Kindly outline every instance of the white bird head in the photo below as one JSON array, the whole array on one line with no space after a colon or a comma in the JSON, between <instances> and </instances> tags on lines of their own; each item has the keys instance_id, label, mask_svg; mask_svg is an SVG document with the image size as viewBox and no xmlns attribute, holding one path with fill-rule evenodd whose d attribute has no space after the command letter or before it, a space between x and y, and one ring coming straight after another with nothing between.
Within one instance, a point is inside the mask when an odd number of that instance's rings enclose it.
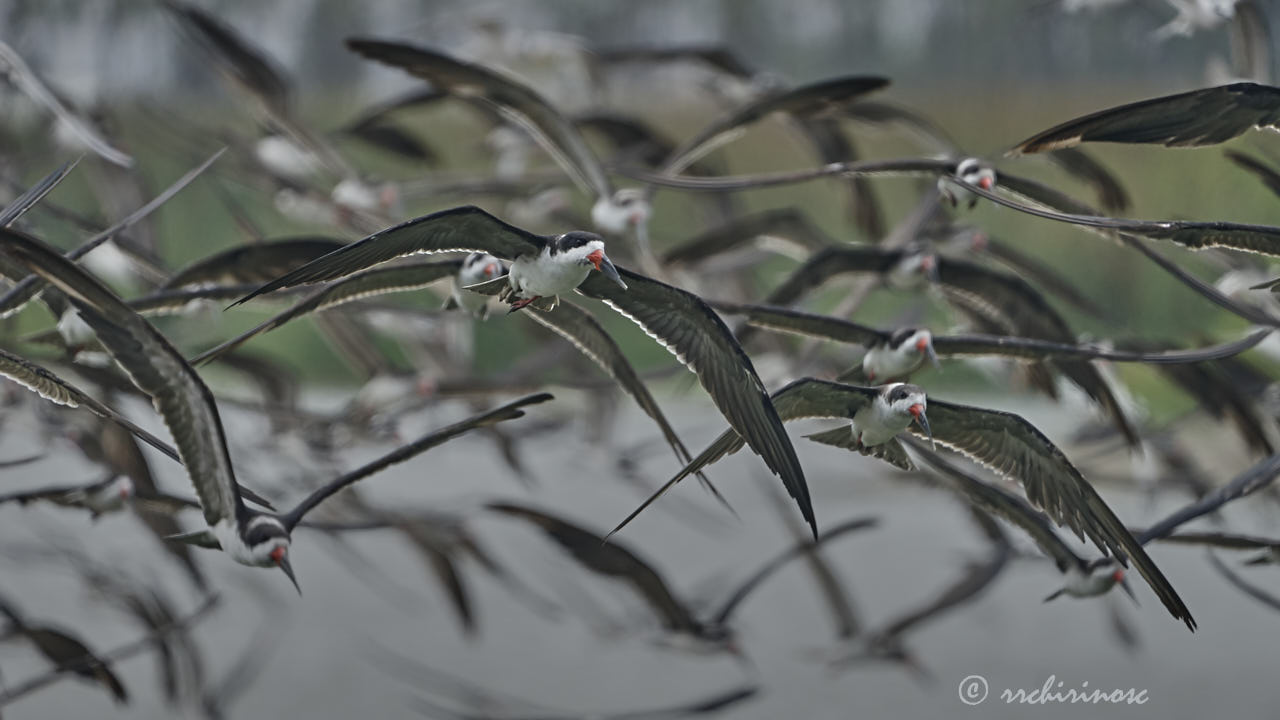
<instances>
[{"instance_id":1,"label":"white bird head","mask_svg":"<svg viewBox=\"0 0 1280 720\"><path fill-rule=\"evenodd\" d=\"M936 367L938 366L938 359L933 346L933 340L931 332L927 329L909 328L901 328L891 335L889 342L891 348L895 348L902 352L914 354L920 356L922 360L927 359Z\"/></svg>"},{"instance_id":2,"label":"white bird head","mask_svg":"<svg viewBox=\"0 0 1280 720\"><path fill-rule=\"evenodd\" d=\"M107 487L113 497L117 497L122 501L128 500L135 494L136 490L134 483L130 477L126 475L121 475Z\"/></svg>"},{"instance_id":3,"label":"white bird head","mask_svg":"<svg viewBox=\"0 0 1280 720\"><path fill-rule=\"evenodd\" d=\"M976 204L978 197L962 189L964 185L975 186L985 190L991 190L996 183L997 176L993 167L978 158L968 157L957 162L953 177L939 177L937 184L940 194L953 208L964 202L970 209ZM957 180L961 186L955 185Z\"/></svg>"},{"instance_id":4,"label":"white bird head","mask_svg":"<svg viewBox=\"0 0 1280 720\"><path fill-rule=\"evenodd\" d=\"M288 530L278 518L267 514L257 514L247 521L244 527L243 542L250 556L240 561L259 567L279 566L300 593L299 588L288 557L291 539Z\"/></svg>"},{"instance_id":5,"label":"white bird head","mask_svg":"<svg viewBox=\"0 0 1280 720\"><path fill-rule=\"evenodd\" d=\"M923 389L916 385L904 383L892 383L881 388L879 399L891 413L902 415L909 415L925 432L932 443L932 434L926 414L927 404L927 398Z\"/></svg>"},{"instance_id":6,"label":"white bird head","mask_svg":"<svg viewBox=\"0 0 1280 720\"><path fill-rule=\"evenodd\" d=\"M996 179L995 169L978 158L969 157L962 160L957 164L955 175L963 182L970 185L975 185L985 190L989 190L994 186Z\"/></svg>"},{"instance_id":7,"label":"white bird head","mask_svg":"<svg viewBox=\"0 0 1280 720\"><path fill-rule=\"evenodd\" d=\"M459 273L460 284L464 287L485 282L496 278L503 274L503 265L499 259L489 254L481 252L473 252L466 257Z\"/></svg>"},{"instance_id":8,"label":"white bird head","mask_svg":"<svg viewBox=\"0 0 1280 720\"><path fill-rule=\"evenodd\" d=\"M565 262L572 262L583 265L590 265L626 290L627 285L620 276L617 270L605 253L603 238L593 233L582 231L570 231L552 239L548 246L548 252L552 257L561 256Z\"/></svg>"},{"instance_id":9,"label":"white bird head","mask_svg":"<svg viewBox=\"0 0 1280 720\"><path fill-rule=\"evenodd\" d=\"M616 191L610 198L599 198L592 208L591 215L593 224L600 230L613 235L620 235L633 228L646 224L651 214L652 209L643 190L639 188L624 188Z\"/></svg>"}]
</instances>

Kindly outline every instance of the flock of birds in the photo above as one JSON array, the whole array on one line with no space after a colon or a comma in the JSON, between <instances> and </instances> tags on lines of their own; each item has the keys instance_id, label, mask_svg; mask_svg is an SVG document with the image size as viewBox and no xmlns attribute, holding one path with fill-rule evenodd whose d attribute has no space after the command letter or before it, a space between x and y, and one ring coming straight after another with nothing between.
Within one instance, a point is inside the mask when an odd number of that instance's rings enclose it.
<instances>
[{"instance_id":1,"label":"flock of birds","mask_svg":"<svg viewBox=\"0 0 1280 720\"><path fill-rule=\"evenodd\" d=\"M1173 618L1195 631L1193 613L1145 548L1154 541L1261 550L1248 564L1280 563L1280 539L1181 529L1184 524L1268 487L1280 470L1276 413L1265 404L1273 378L1240 358L1280 327L1280 279L1266 278L1255 256L1280 256L1280 228L1227 222L1117 219L1129 202L1121 182L1079 145L1102 142L1194 147L1218 144L1256 128L1280 129L1280 88L1240 81L1115 107L1064 122L1013 146L1008 155L1042 155L1096 189L1100 208L961 152L933 120L879 98L890 80L857 74L794 86L748 68L723 48L643 48L592 53L601 78L622 67L693 63L731 109L681 142L670 142L640 119L601 109L571 117L509 73L412 44L352 37L347 50L425 81L422 89L375 106L340 131L347 141L422 164L434 161L429 129L401 120L406 112L443 102L461 103L488 127L495 171L472 178L444 172L418 183L381 181L359 171L333 141L298 119L288 79L248 37L196 6L164 0L176 30L249 101L266 131L257 139L234 138L164 190L109 226L45 197L82 166L117 197L134 187L133 158L100 117L78 111L0 42L0 77L57 118L48 131L88 153L27 187L15 180L29 168L6 168L14 195L0 213L0 315L42 304L57 321L48 331L5 338L0 373L52 403L90 413L55 412L38 403L25 418L72 441L107 473L95 482L0 492L0 506L51 503L100 515L132 509L163 542L207 600L185 613L151 589L63 549L88 584L151 629L137 643L102 653L20 605L20 587L4 587L5 637L27 640L53 666L46 674L0 688L0 707L73 674L99 684L121 703L128 696L111 663L140 652L158 653L169 699L217 717L252 670L242 667L220 687L183 688L181 656L194 652L186 632L215 609L217 599L190 546L220 549L238 564L281 570L302 593L290 559L298 527L331 534L385 527L402 533L434 558L464 627L474 622L451 555L470 554L518 597L535 596L455 518L375 510L344 489L469 432L492 436L519 472L518 439L556 430L520 417L554 398L538 389L547 364L576 368L565 344L518 359L497 379L471 375L465 343L452 336L423 340L412 313L378 298L451 281L441 315L481 322L499 306L565 338L649 416L681 470L611 531L521 502L490 501L483 511L531 524L589 572L623 581L650 605L670 638L746 658L730 620L748 594L787 563L804 558L838 609L838 581L817 552L819 546L875 525L875 518L825 518L784 423L814 417L838 423L805 439L869 456L925 478L967 502L994 551L935 601L879 629L863 631L844 621L838 664L877 659L923 670L904 642L917 625L974 598L1004 569L1013 549L1005 523L1031 540L1062 574L1062 586L1047 597L1098 597L1118 586L1132 595L1126 573L1133 567ZM1078 387L1108 420L1093 437L1186 468L1172 431L1150 432L1135 420L1101 361L1154 364L1219 417L1229 419L1260 462L1234 479L1193 485L1194 501L1144 530L1127 526L1057 444L1019 414L936 399L910 377L927 366L975 356L1014 360L1030 387L1057 398L1061 382ZM1081 341L1047 296L1094 315L1098 305L1053 267L956 219L983 200L1039 218L1091 230L1142 253L1193 292L1256 327L1240 337L1196 348ZM732 512L706 472L715 462L746 447L779 479L807 527L712 613L695 612L617 532L652 502L690 475ZM362 239L256 238L177 270L164 266L149 243L148 215L206 174L269 193L278 210ZM219 405L266 416L279 443L300 441L300 455L330 457L355 443L395 441L395 449L314 489L286 510L278 488L239 484ZM642 374L578 297L596 299L634 322L696 376L728 427L704 451L692 454L645 385L660 373ZM300 407L287 372L240 349L254 338L306 315L369 383L343 413L327 416ZM825 163L813 169L729 177L709 156L767 117L782 119ZM794 209L742 212L733 192L821 179L848 187L850 232L869 241L830 240ZM151 319L274 302L288 307L243 333L194 355L177 348ZM848 319L878 286L941 301L967 329L945 334L920 326L872 327ZM685 243L653 242L648 230L657 191L685 190L716 225ZM859 161L846 122L897 128L927 148L919 157ZM450 396L468 398L476 413L406 443L398 433L398 419ZM874 178L904 175L924 177L913 210L894 227L876 202ZM1230 271L1232 283L1208 284L1159 254L1159 242L1213 252ZM265 397L253 402L215 396L196 369L219 364L255 379ZM752 684L689 704L615 716L672 717L709 713L748 700L759 689ZM183 466L193 492L163 493L152 479L140 442ZM423 366L395 375L370 336L375 320ZM150 399L170 438L157 437L112 406L128 395ZM760 300L752 270L776 254L803 261ZM402 221L408 202L496 197L501 213L463 204ZM808 295L837 280L846 287L831 315L796 309ZM1255 156L1234 152L1230 158L1280 194L1280 171ZM819 341L863 348L853 366L838 367L812 350ZM90 237L65 253L40 238L55 223ZM1219 562L1230 581L1274 607L1280 603ZM758 372L754 362L782 353L787 377ZM591 199L589 216L578 217L567 183ZM318 507L348 505L347 520L316 519ZM25 396L5 387L6 417L15 416ZM555 161L555 170L530 169L538 147ZM216 184L238 224L251 227L221 183ZM4 462L16 474L42 459L38 454ZM440 718L474 716L434 704L423 711ZM180 520L193 510L204 517L198 529L185 532ZM779 334L809 338L799 354Z\"/></svg>"}]
</instances>

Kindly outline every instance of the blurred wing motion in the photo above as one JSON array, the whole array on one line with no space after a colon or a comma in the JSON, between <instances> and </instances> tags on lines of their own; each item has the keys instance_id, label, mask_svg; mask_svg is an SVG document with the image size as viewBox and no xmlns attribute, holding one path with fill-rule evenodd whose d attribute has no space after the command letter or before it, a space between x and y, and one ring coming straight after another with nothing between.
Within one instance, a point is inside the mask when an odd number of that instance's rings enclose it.
<instances>
[{"instance_id":1,"label":"blurred wing motion","mask_svg":"<svg viewBox=\"0 0 1280 720\"><path fill-rule=\"evenodd\" d=\"M1023 141L1010 150L1011 155L1026 154L1072 147L1084 142L1102 142L1158 144L1170 147L1193 147L1223 143L1253 128L1280 129L1280 88L1246 82L1197 90L1141 101L1103 110L1068 121Z\"/></svg>"}]
</instances>

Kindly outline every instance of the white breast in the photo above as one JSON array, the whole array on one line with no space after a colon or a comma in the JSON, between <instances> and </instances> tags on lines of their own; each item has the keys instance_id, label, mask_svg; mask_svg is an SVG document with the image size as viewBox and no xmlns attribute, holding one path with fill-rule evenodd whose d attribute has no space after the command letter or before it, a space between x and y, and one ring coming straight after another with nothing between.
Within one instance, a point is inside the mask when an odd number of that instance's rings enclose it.
<instances>
[{"instance_id":1,"label":"white breast","mask_svg":"<svg viewBox=\"0 0 1280 720\"><path fill-rule=\"evenodd\" d=\"M1115 583L1113 575L1109 572L1095 572L1088 576L1076 568L1072 568L1066 573L1064 588L1067 594L1077 597L1090 597L1100 595L1109 590Z\"/></svg>"},{"instance_id":2,"label":"white breast","mask_svg":"<svg viewBox=\"0 0 1280 720\"><path fill-rule=\"evenodd\" d=\"M874 402L859 409L853 418L854 432L861 433L861 441L863 445L868 447L882 444L892 439L907 428L913 420L909 414L901 414L893 412L886 406L878 402Z\"/></svg>"},{"instance_id":3,"label":"white breast","mask_svg":"<svg viewBox=\"0 0 1280 720\"><path fill-rule=\"evenodd\" d=\"M904 344L896 349L883 345L873 346L862 358L862 367L868 378L880 383L906 378L923 364L924 358L913 346Z\"/></svg>"},{"instance_id":4,"label":"white breast","mask_svg":"<svg viewBox=\"0 0 1280 720\"><path fill-rule=\"evenodd\" d=\"M556 296L569 293L584 281L591 270L590 266L577 263L561 254L552 257L546 249L535 256L521 256L513 262L510 272L510 281L520 297L524 298Z\"/></svg>"}]
</instances>

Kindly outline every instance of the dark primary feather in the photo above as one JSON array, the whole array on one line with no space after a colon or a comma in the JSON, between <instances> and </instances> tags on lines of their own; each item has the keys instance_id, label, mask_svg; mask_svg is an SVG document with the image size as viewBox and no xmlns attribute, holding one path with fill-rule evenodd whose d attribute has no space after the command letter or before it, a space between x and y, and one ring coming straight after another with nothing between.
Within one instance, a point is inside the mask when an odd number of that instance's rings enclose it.
<instances>
[{"instance_id":1,"label":"dark primary feather","mask_svg":"<svg viewBox=\"0 0 1280 720\"><path fill-rule=\"evenodd\" d=\"M800 117L833 112L855 99L889 84L887 78L868 76L845 76L814 83L768 95L735 110L705 126L673 151L664 166L666 172L679 172L690 162L698 158L727 134L746 126L776 112Z\"/></svg>"},{"instance_id":2,"label":"dark primary feather","mask_svg":"<svg viewBox=\"0 0 1280 720\"><path fill-rule=\"evenodd\" d=\"M1038 340L1033 338L976 334L934 335L931 342L939 356L996 355L1030 359L1057 358L1105 359L1114 361L1159 364L1196 363L1236 355L1255 346L1270 334L1271 330L1259 330L1241 339L1218 345L1191 349L1159 350L1113 350L1099 346L1069 344ZM778 307L713 303L713 307L720 311L747 315L749 324L759 327L865 346L887 341L892 333L838 318Z\"/></svg>"},{"instance_id":3,"label":"dark primary feather","mask_svg":"<svg viewBox=\"0 0 1280 720\"><path fill-rule=\"evenodd\" d=\"M814 553L822 546L844 535L861 530L876 527L879 518L865 517L847 520L828 527L818 540L803 538L765 562L757 571L753 573L735 589L712 616L711 622L716 625L723 625L727 623L734 612L748 596L766 580L788 563L796 558Z\"/></svg>"},{"instance_id":4,"label":"dark primary feather","mask_svg":"<svg viewBox=\"0 0 1280 720\"><path fill-rule=\"evenodd\" d=\"M1224 248L1271 256L1280 256L1280 227L1240 223L1215 221L1136 220L1057 212L1014 202L990 193L978 192L980 194L1008 207L1049 220L1157 240L1166 240L1190 249Z\"/></svg>"},{"instance_id":5,"label":"dark primary feather","mask_svg":"<svg viewBox=\"0 0 1280 720\"><path fill-rule=\"evenodd\" d=\"M244 41L237 32L217 18L197 7L172 0L165 0L164 4L195 38L210 47L212 55L237 83L260 100L271 112L285 115L289 113L291 102L291 88L283 73L257 48Z\"/></svg>"},{"instance_id":6,"label":"dark primary feather","mask_svg":"<svg viewBox=\"0 0 1280 720\"><path fill-rule=\"evenodd\" d=\"M650 605L669 631L697 634L702 626L685 604L678 599L650 564L620 544L613 542L566 520L529 507L508 503L492 503L487 506L490 510L524 519L536 525L584 566L597 573L627 582Z\"/></svg>"},{"instance_id":7,"label":"dark primary feather","mask_svg":"<svg viewBox=\"0 0 1280 720\"><path fill-rule=\"evenodd\" d=\"M224 150L218 150L202 163L183 175L153 199L124 218L90 238L75 249L65 254L69 260L77 260L92 250L145 218L161 206L202 173L216 160L221 156ZM44 284L36 277L27 277L10 288L0 299L0 317L6 316L19 310L40 291Z\"/></svg>"},{"instance_id":8,"label":"dark primary feather","mask_svg":"<svg viewBox=\"0 0 1280 720\"><path fill-rule=\"evenodd\" d=\"M242 511L243 505L227 450L225 437L212 395L201 379L163 335L130 308L99 281L37 239L7 230L0 230L0 252L9 254L65 294L95 332L99 340L141 390L149 395L173 437L178 451L199 496L206 521L211 526Z\"/></svg>"},{"instance_id":9,"label":"dark primary feather","mask_svg":"<svg viewBox=\"0 0 1280 720\"><path fill-rule=\"evenodd\" d=\"M179 460L177 451L171 446L135 424L127 418L93 398L48 370L30 361L0 349L0 374L20 384L54 403L74 407L84 407L100 417L116 423L164 454L175 460Z\"/></svg>"},{"instance_id":10,"label":"dark primary feather","mask_svg":"<svg viewBox=\"0 0 1280 720\"><path fill-rule=\"evenodd\" d=\"M547 242L546 238L506 223L475 206L462 206L419 217L381 231L318 258L262 286L233 304L237 305L265 293L298 285L338 279L404 255L453 251L486 252L505 260L512 260L521 255L540 252Z\"/></svg>"},{"instance_id":11,"label":"dark primary feather","mask_svg":"<svg viewBox=\"0 0 1280 720\"><path fill-rule=\"evenodd\" d=\"M840 396L834 389L854 387L810 378L805 378L791 382L771 395L770 399L779 418L784 422L802 418L825 417L849 418L863 405L870 403L874 399L876 390L867 388L853 388L865 391L861 398ZM731 427L719 436L692 461L656 491L611 531L610 536L622 529L641 512L681 480L730 454L737 452L746 444L741 436Z\"/></svg>"},{"instance_id":12,"label":"dark primary feather","mask_svg":"<svg viewBox=\"0 0 1280 720\"><path fill-rule=\"evenodd\" d=\"M1256 176L1273 194L1280 195L1280 173L1276 169L1254 156L1233 150L1228 150L1223 154L1235 164Z\"/></svg>"},{"instance_id":13,"label":"dark primary feather","mask_svg":"<svg viewBox=\"0 0 1280 720\"><path fill-rule=\"evenodd\" d=\"M1230 583L1254 599L1275 610L1280 611L1280 599L1245 580L1210 551L1209 555L1211 563L1219 573L1223 575Z\"/></svg>"},{"instance_id":14,"label":"dark primary feather","mask_svg":"<svg viewBox=\"0 0 1280 720\"><path fill-rule=\"evenodd\" d=\"M562 336L574 345L616 380L641 408L659 427L664 437L682 464L688 463L693 457L669 423L656 401L647 389L639 375L616 343L590 314L570 302L563 302L550 311L535 309L526 316Z\"/></svg>"},{"instance_id":15,"label":"dark primary feather","mask_svg":"<svg viewBox=\"0 0 1280 720\"><path fill-rule=\"evenodd\" d=\"M843 131L837 118L827 115L817 116L798 116L793 119L821 161L825 163L849 162L858 161L859 154L854 143ZM884 213L868 178L855 175L844 179L848 195L846 214L870 241L879 241L885 234Z\"/></svg>"},{"instance_id":16,"label":"dark primary feather","mask_svg":"<svg viewBox=\"0 0 1280 720\"><path fill-rule=\"evenodd\" d=\"M761 236L776 236L794 242L815 252L833 244L833 240L819 229L803 212L796 208L786 207L739 216L725 224L703 232L665 252L660 259L663 264L692 264L732 250Z\"/></svg>"},{"instance_id":17,"label":"dark primary feather","mask_svg":"<svg viewBox=\"0 0 1280 720\"><path fill-rule=\"evenodd\" d=\"M342 133L383 151L429 165L436 165L440 163L440 157L431 147L417 137L384 119L370 118L348 125Z\"/></svg>"},{"instance_id":18,"label":"dark primary feather","mask_svg":"<svg viewBox=\"0 0 1280 720\"><path fill-rule=\"evenodd\" d=\"M1128 208L1131 203L1128 193L1113 174L1090 155L1077 148L1063 148L1050 153L1046 157L1067 172L1095 188L1101 207L1109 212L1119 212Z\"/></svg>"},{"instance_id":19,"label":"dark primary feather","mask_svg":"<svg viewBox=\"0 0 1280 720\"><path fill-rule=\"evenodd\" d=\"M603 301L636 323L692 370L731 426L780 478L817 536L817 528L809 492L799 460L766 391L749 358L717 315L696 295L620 268L618 272L628 284L625 290L599 273L590 273L577 290L581 293Z\"/></svg>"},{"instance_id":20,"label":"dark primary feather","mask_svg":"<svg viewBox=\"0 0 1280 720\"><path fill-rule=\"evenodd\" d=\"M931 602L895 618L873 634L878 642L892 644L907 632L947 611L973 600L998 577L1012 555L1012 549L1007 541L995 541L990 559L981 563L965 562L964 573Z\"/></svg>"},{"instance_id":21,"label":"dark primary feather","mask_svg":"<svg viewBox=\"0 0 1280 720\"><path fill-rule=\"evenodd\" d=\"M438 430L433 431L415 441L404 445L359 468L344 474L322 487L315 490L288 512L279 517L287 530L292 530L309 511L334 494L353 483L388 467L416 456L429 449L444 443L473 429L525 416L522 407L542 403L554 398L548 393L540 393L519 399Z\"/></svg>"},{"instance_id":22,"label":"dark primary feather","mask_svg":"<svg viewBox=\"0 0 1280 720\"><path fill-rule=\"evenodd\" d=\"M384 294L419 289L457 273L462 267L462 260L419 261L388 267L377 267L344 277L316 290L292 306L247 331L208 350L191 359L192 365L199 366L220 357L258 335L275 329L303 315L328 309L349 302Z\"/></svg>"},{"instance_id":23,"label":"dark primary feather","mask_svg":"<svg viewBox=\"0 0 1280 720\"><path fill-rule=\"evenodd\" d=\"M904 249L888 249L871 246L839 246L827 248L815 253L765 297L763 305L785 306L793 304L813 289L819 287L831 278L841 274L864 272L881 274L886 273L907 257L912 251Z\"/></svg>"},{"instance_id":24,"label":"dark primary feather","mask_svg":"<svg viewBox=\"0 0 1280 720\"><path fill-rule=\"evenodd\" d=\"M612 196L612 186L598 160L575 126L538 93L524 84L478 65L462 61L441 53L404 44L368 39L348 38L346 44L349 49L368 58L397 67L459 97L482 101L493 106L503 117L526 130L543 146L582 189L593 196L606 198Z\"/></svg>"},{"instance_id":25,"label":"dark primary feather","mask_svg":"<svg viewBox=\"0 0 1280 720\"><path fill-rule=\"evenodd\" d=\"M15 608L10 601L0 597L0 613L8 619L7 631L24 637L51 663L60 668L71 668L75 674L99 684L111 693L116 702L123 704L128 703L128 692L108 664L102 660L81 640L57 628L28 622Z\"/></svg>"},{"instance_id":26,"label":"dark primary feather","mask_svg":"<svg viewBox=\"0 0 1280 720\"><path fill-rule=\"evenodd\" d=\"M1000 517L1022 529L1046 555L1052 558L1060 571L1065 572L1072 567L1083 569L1086 562L1057 535L1048 517L1028 504L1026 500L997 486L979 480L928 448L924 442L908 437L904 437L900 440L944 478L944 484L955 492L966 501L991 514Z\"/></svg>"},{"instance_id":27,"label":"dark primary feather","mask_svg":"<svg viewBox=\"0 0 1280 720\"><path fill-rule=\"evenodd\" d=\"M1138 535L1139 542L1145 543L1166 537L1182 525L1194 519L1215 511L1227 503L1270 486L1280 472L1280 454L1274 454L1262 460L1239 474L1228 483L1190 504L1175 511L1149 527Z\"/></svg>"},{"instance_id":28,"label":"dark primary feather","mask_svg":"<svg viewBox=\"0 0 1280 720\"><path fill-rule=\"evenodd\" d=\"M1188 147L1210 145L1227 141L1254 127L1274 127L1280 117L1280 88L1245 82L1214 87L1155 98L1106 109L1068 121L1028 138L1008 152L1013 155L1032 153L1071 147L1083 142L1106 142L1156 144L1172 147Z\"/></svg>"},{"instance_id":29,"label":"dark primary feather","mask_svg":"<svg viewBox=\"0 0 1280 720\"><path fill-rule=\"evenodd\" d=\"M78 159L65 163L15 198L0 212L0 227L6 227L19 218L42 199L64 179L77 164Z\"/></svg>"},{"instance_id":30,"label":"dark primary feather","mask_svg":"<svg viewBox=\"0 0 1280 720\"><path fill-rule=\"evenodd\" d=\"M1037 290L1019 276L995 271L967 261L937 258L937 279L952 302L962 304L967 312L978 312L1004 326L1005 333L1070 344L1075 343L1075 336L1066 321ZM1137 446L1139 438L1102 374L1086 360L1060 359L1050 363L1082 389L1110 415L1131 446Z\"/></svg>"},{"instance_id":31,"label":"dark primary feather","mask_svg":"<svg viewBox=\"0 0 1280 720\"><path fill-rule=\"evenodd\" d=\"M1016 414L955 404L930 399L927 410L934 443L959 451L1000 475L1021 482L1031 503L1045 511L1054 521L1088 537L1105 553L1129 560L1152 588L1172 615L1194 630L1195 622L1187 608L1163 574L1112 510L1058 448L1033 425ZM924 440L929 437L913 425L908 431Z\"/></svg>"},{"instance_id":32,"label":"dark primary feather","mask_svg":"<svg viewBox=\"0 0 1280 720\"><path fill-rule=\"evenodd\" d=\"M606 65L628 63L639 63L696 62L703 63L716 70L735 77L748 80L757 74L756 70L748 65L729 48L719 45L695 45L684 45L648 47L644 46L595 49L590 56L595 62Z\"/></svg>"},{"instance_id":33,"label":"dark primary feather","mask_svg":"<svg viewBox=\"0 0 1280 720\"><path fill-rule=\"evenodd\" d=\"M196 285L228 285L266 282L346 245L345 241L323 237L305 236L269 240L244 244L212 254L176 272L162 284L160 290L170 290Z\"/></svg>"}]
</instances>

